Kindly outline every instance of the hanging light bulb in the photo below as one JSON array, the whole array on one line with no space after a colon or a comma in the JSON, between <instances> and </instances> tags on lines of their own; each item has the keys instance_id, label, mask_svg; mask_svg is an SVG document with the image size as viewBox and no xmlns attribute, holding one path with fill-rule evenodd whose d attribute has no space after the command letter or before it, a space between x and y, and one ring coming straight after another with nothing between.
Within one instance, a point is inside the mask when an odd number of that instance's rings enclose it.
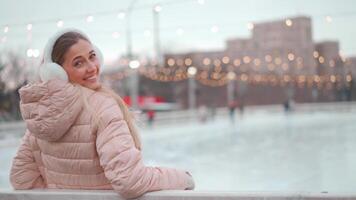
<instances>
[{"instance_id":1,"label":"hanging light bulb","mask_svg":"<svg viewBox=\"0 0 356 200\"><path fill-rule=\"evenodd\" d=\"M206 4L205 3L205 0L197 0L198 3L202 5Z\"/></svg>"},{"instance_id":2,"label":"hanging light bulb","mask_svg":"<svg viewBox=\"0 0 356 200\"><path fill-rule=\"evenodd\" d=\"M192 77L194 77L195 76L197 72L197 68L193 66L189 67L187 71L189 76Z\"/></svg>"},{"instance_id":3,"label":"hanging light bulb","mask_svg":"<svg viewBox=\"0 0 356 200\"><path fill-rule=\"evenodd\" d=\"M92 15L88 15L90 16L87 16L86 20L89 24L90 23L93 21L94 17Z\"/></svg>"},{"instance_id":4,"label":"hanging light bulb","mask_svg":"<svg viewBox=\"0 0 356 200\"><path fill-rule=\"evenodd\" d=\"M112 36L114 39L118 39L120 37L120 33L118 32L114 32L113 31Z\"/></svg>"},{"instance_id":5,"label":"hanging light bulb","mask_svg":"<svg viewBox=\"0 0 356 200\"><path fill-rule=\"evenodd\" d=\"M326 16L325 19L327 23L331 23L332 21L332 17L330 16Z\"/></svg>"},{"instance_id":6,"label":"hanging light bulb","mask_svg":"<svg viewBox=\"0 0 356 200\"><path fill-rule=\"evenodd\" d=\"M60 21L57 21L57 27L59 28L63 27L64 23L62 20L58 20Z\"/></svg>"},{"instance_id":7,"label":"hanging light bulb","mask_svg":"<svg viewBox=\"0 0 356 200\"><path fill-rule=\"evenodd\" d=\"M4 33L7 33L9 30L9 26L5 26L4 29Z\"/></svg>"},{"instance_id":8,"label":"hanging light bulb","mask_svg":"<svg viewBox=\"0 0 356 200\"><path fill-rule=\"evenodd\" d=\"M215 25L211 27L211 31L214 33L217 33L219 31L219 27L216 25Z\"/></svg>"},{"instance_id":9,"label":"hanging light bulb","mask_svg":"<svg viewBox=\"0 0 356 200\"><path fill-rule=\"evenodd\" d=\"M29 48L31 49L28 49L26 53L27 55L27 57L33 57L33 49Z\"/></svg>"},{"instance_id":10,"label":"hanging light bulb","mask_svg":"<svg viewBox=\"0 0 356 200\"><path fill-rule=\"evenodd\" d=\"M30 22L28 25L27 23L27 27L26 25L28 31L31 31L33 26Z\"/></svg>"},{"instance_id":11,"label":"hanging light bulb","mask_svg":"<svg viewBox=\"0 0 356 200\"><path fill-rule=\"evenodd\" d=\"M124 19L126 15L126 13L122 11L118 13L117 18L120 19Z\"/></svg>"},{"instance_id":12,"label":"hanging light bulb","mask_svg":"<svg viewBox=\"0 0 356 200\"><path fill-rule=\"evenodd\" d=\"M154 6L154 11L158 13L159 12L161 12L162 8L161 6L157 4L157 5Z\"/></svg>"},{"instance_id":13,"label":"hanging light bulb","mask_svg":"<svg viewBox=\"0 0 356 200\"><path fill-rule=\"evenodd\" d=\"M252 22L248 22L250 23L247 23L247 26L248 30L253 30L254 28L254 24Z\"/></svg>"},{"instance_id":14,"label":"hanging light bulb","mask_svg":"<svg viewBox=\"0 0 356 200\"><path fill-rule=\"evenodd\" d=\"M137 60L133 60L129 62L129 67L132 69L136 69L140 66L140 62Z\"/></svg>"},{"instance_id":15,"label":"hanging light bulb","mask_svg":"<svg viewBox=\"0 0 356 200\"><path fill-rule=\"evenodd\" d=\"M293 23L291 19L287 19L286 18L285 23L288 27L290 27L294 24Z\"/></svg>"}]
</instances>

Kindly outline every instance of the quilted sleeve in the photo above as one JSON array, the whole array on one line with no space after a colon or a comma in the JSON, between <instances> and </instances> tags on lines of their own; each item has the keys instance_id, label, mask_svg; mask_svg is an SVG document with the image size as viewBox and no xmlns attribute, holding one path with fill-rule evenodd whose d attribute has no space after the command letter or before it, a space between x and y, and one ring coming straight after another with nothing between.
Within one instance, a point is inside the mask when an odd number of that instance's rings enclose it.
<instances>
[{"instance_id":1,"label":"quilted sleeve","mask_svg":"<svg viewBox=\"0 0 356 200\"><path fill-rule=\"evenodd\" d=\"M192 188L193 181L191 177L187 172L175 169L159 167L151 167L145 166L142 160L142 156L140 151L136 149L128 128L127 124L123 118L122 113L116 102L112 99L105 101L102 107L103 107L99 113L100 120L96 144L97 151L100 159L100 163L104 170L106 176L111 183L113 187L119 194L125 198L134 198L140 196L146 192L167 189L178 189L183 190Z\"/></svg>"},{"instance_id":2,"label":"quilted sleeve","mask_svg":"<svg viewBox=\"0 0 356 200\"><path fill-rule=\"evenodd\" d=\"M41 175L37 165L34 159L33 153L30 144L30 132L26 131L16 155L13 160L11 169L10 174L10 182L14 189L22 190L25 189L44 188L45 186L44 181Z\"/></svg>"}]
</instances>

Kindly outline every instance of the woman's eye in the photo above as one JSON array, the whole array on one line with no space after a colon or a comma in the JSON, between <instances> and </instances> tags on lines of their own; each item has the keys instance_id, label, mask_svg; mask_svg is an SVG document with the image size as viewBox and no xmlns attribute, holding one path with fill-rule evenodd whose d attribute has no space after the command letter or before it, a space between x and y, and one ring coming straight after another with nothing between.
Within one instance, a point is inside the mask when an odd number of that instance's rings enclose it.
<instances>
[{"instance_id":1,"label":"woman's eye","mask_svg":"<svg viewBox=\"0 0 356 200\"><path fill-rule=\"evenodd\" d=\"M82 64L82 62L80 61L78 61L74 63L74 67L80 67Z\"/></svg>"},{"instance_id":2,"label":"woman's eye","mask_svg":"<svg viewBox=\"0 0 356 200\"><path fill-rule=\"evenodd\" d=\"M96 58L96 54L94 53L90 55L90 59L92 59Z\"/></svg>"}]
</instances>

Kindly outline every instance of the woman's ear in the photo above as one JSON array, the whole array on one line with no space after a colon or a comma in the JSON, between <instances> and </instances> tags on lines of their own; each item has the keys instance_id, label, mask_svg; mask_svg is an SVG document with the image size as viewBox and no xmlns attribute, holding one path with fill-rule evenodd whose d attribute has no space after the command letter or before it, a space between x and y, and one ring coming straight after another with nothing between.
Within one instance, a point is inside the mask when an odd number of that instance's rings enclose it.
<instances>
[{"instance_id":1,"label":"woman's ear","mask_svg":"<svg viewBox=\"0 0 356 200\"><path fill-rule=\"evenodd\" d=\"M58 79L63 80L68 82L68 78L67 74L63 68L59 65L55 63L51 62L52 63L45 63L39 67L39 72L40 80L43 82L50 81L48 80L54 79Z\"/></svg>"}]
</instances>

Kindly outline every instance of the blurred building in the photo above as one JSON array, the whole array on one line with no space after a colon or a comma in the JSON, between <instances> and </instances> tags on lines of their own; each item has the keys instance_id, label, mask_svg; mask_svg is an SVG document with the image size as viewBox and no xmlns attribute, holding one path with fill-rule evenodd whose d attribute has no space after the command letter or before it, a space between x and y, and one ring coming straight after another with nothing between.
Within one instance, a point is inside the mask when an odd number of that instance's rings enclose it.
<instances>
[{"instance_id":1,"label":"blurred building","mask_svg":"<svg viewBox=\"0 0 356 200\"><path fill-rule=\"evenodd\" d=\"M139 95L152 95L161 96L168 101L173 101L187 108L189 104L189 95L195 94L196 106L205 105L216 107L229 105L232 100L245 105L272 104L281 104L292 99L298 102L321 102L353 99L353 79L356 75L356 58L347 59L341 56L338 41L328 41L314 42L312 35L312 19L303 15L287 19L249 24L252 36L248 38L231 38L226 41L225 49L218 51L199 51L176 54L164 54L164 65L148 64L151 68L141 74ZM191 66L197 69L193 90L191 87L193 78L188 78L186 73ZM130 87L126 87L125 91L127 95ZM141 67L139 71L145 71L145 67Z\"/></svg>"},{"instance_id":2,"label":"blurred building","mask_svg":"<svg viewBox=\"0 0 356 200\"><path fill-rule=\"evenodd\" d=\"M233 71L236 75L250 78L257 77L255 81L245 81L237 80L232 84L234 85L232 94L227 94L228 92L226 85L219 87L211 87L198 81L196 91L198 104L222 106L228 104L228 96L246 104L273 104L280 103L292 98L300 102L343 100L342 96L338 99L337 95L343 95L346 84L345 78L347 74L345 70L343 59L339 55L339 45L337 41L327 41L314 43L312 36L312 23L311 18L303 16L297 17L274 21L251 24L252 34L250 38L234 38L226 40L226 46L225 50L216 52L207 51L195 52L191 52L183 54L166 54L165 59L166 63L171 59L175 60L179 59L183 60L187 59L191 60L190 66L194 66L198 68L210 68L210 74L216 71ZM187 81L176 85L176 97L186 99L188 94ZM284 77L287 81L283 83L278 82L274 77ZM267 79L268 84L263 83L263 80L258 80L259 75ZM326 82L325 85L315 84L319 80ZM289 77L295 77L295 82L288 82ZM180 102L188 102L181 99Z\"/></svg>"}]
</instances>

